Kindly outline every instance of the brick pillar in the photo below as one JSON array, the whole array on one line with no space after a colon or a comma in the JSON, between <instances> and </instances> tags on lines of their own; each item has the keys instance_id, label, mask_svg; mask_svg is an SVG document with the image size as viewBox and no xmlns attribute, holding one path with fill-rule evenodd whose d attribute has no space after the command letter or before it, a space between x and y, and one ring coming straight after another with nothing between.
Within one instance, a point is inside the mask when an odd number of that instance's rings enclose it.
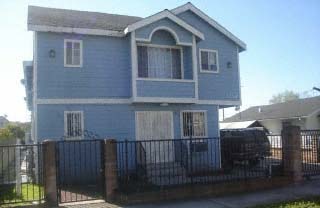
<instances>
[{"instance_id":1,"label":"brick pillar","mask_svg":"<svg viewBox=\"0 0 320 208\"><path fill-rule=\"evenodd\" d=\"M107 139L109 140L105 140L105 184L106 200L108 201L112 201L114 200L115 192L118 187L117 174L117 145L116 140L112 139Z\"/></svg>"},{"instance_id":2,"label":"brick pillar","mask_svg":"<svg viewBox=\"0 0 320 208\"><path fill-rule=\"evenodd\" d=\"M44 195L46 203L51 206L55 206L58 205L57 194L57 190L56 169L56 163L55 158L56 160L56 154L55 145L56 145L55 141L46 140L43 144L43 166L44 188Z\"/></svg>"},{"instance_id":3,"label":"brick pillar","mask_svg":"<svg viewBox=\"0 0 320 208\"><path fill-rule=\"evenodd\" d=\"M283 167L284 175L289 177L296 183L301 181L302 179L302 167L301 146L301 142L300 127L296 126L285 126L282 131L282 144L283 152L282 150L283 158Z\"/></svg>"}]
</instances>

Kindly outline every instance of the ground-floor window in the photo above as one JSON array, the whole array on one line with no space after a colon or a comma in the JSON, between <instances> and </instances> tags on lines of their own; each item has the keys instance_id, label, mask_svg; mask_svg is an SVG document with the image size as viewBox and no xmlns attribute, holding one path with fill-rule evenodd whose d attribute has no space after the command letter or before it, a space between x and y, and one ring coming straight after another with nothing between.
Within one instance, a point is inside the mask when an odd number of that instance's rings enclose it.
<instances>
[{"instance_id":1,"label":"ground-floor window","mask_svg":"<svg viewBox=\"0 0 320 208\"><path fill-rule=\"evenodd\" d=\"M64 114L64 118L65 136L68 138L74 138L74 139L78 138L78 139L82 137L84 129L83 114L83 112L81 111L65 111Z\"/></svg>"},{"instance_id":2,"label":"ground-floor window","mask_svg":"<svg viewBox=\"0 0 320 208\"><path fill-rule=\"evenodd\" d=\"M196 138L207 137L207 126L206 111L183 111L181 115L181 117L182 125L181 123L182 129L182 137L185 138L191 138L189 137Z\"/></svg>"}]
</instances>

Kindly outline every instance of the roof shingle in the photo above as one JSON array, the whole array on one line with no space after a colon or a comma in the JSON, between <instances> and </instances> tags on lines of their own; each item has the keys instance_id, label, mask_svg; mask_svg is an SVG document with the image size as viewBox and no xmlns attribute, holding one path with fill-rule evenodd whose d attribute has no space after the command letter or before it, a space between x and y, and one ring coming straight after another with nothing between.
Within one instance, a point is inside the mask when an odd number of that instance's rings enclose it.
<instances>
[{"instance_id":1,"label":"roof shingle","mask_svg":"<svg viewBox=\"0 0 320 208\"><path fill-rule=\"evenodd\" d=\"M28 25L38 25L47 26L66 27L76 28L97 29L117 31L122 31L129 25L138 21L142 19L141 17L121 15L104 13L83 11L50 8L34 6L28 6Z\"/></svg>"},{"instance_id":2,"label":"roof shingle","mask_svg":"<svg viewBox=\"0 0 320 208\"><path fill-rule=\"evenodd\" d=\"M318 97L313 97L309 98L293 100L288 102L280 103L269 105L257 106L251 107L235 115L225 119L223 122L232 122L247 121L258 120L273 119L286 118L303 117L307 116L316 111L320 109L320 96L316 96Z\"/></svg>"}]
</instances>

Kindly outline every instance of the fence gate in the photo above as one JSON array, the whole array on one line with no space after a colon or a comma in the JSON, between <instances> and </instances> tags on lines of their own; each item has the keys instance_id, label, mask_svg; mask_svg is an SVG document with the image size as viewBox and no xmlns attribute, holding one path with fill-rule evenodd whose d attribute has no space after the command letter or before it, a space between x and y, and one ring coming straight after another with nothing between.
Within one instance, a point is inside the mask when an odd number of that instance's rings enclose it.
<instances>
[{"instance_id":1,"label":"fence gate","mask_svg":"<svg viewBox=\"0 0 320 208\"><path fill-rule=\"evenodd\" d=\"M320 130L305 130L301 131L301 137L302 141L301 144L302 164L302 169L304 176L308 177L313 176L320 175Z\"/></svg>"},{"instance_id":2,"label":"fence gate","mask_svg":"<svg viewBox=\"0 0 320 208\"><path fill-rule=\"evenodd\" d=\"M85 139L83 140L66 140L57 142L56 147L57 182L58 200L61 203L84 201L102 199L104 199L104 149L103 140L97 139Z\"/></svg>"}]
</instances>

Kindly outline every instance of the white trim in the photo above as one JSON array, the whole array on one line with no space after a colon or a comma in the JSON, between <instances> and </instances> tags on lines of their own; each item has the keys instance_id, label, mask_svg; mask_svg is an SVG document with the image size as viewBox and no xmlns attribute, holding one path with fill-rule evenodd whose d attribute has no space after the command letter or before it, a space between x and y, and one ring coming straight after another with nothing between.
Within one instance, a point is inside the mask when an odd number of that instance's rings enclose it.
<instances>
[{"instance_id":1,"label":"white trim","mask_svg":"<svg viewBox=\"0 0 320 208\"><path fill-rule=\"evenodd\" d=\"M307 116L305 117L310 117L318 113L320 113L320 107L319 109L314 111L310 114Z\"/></svg>"},{"instance_id":2,"label":"white trim","mask_svg":"<svg viewBox=\"0 0 320 208\"><path fill-rule=\"evenodd\" d=\"M139 21L128 26L124 31L125 34L136 30L140 28L150 24L164 18L167 18L171 20L182 27L195 35L201 39L204 40L204 36L201 32L197 30L193 27L185 22L181 19L176 16L169 11L168 10L164 10L164 11L158 13L143 19Z\"/></svg>"},{"instance_id":3,"label":"white trim","mask_svg":"<svg viewBox=\"0 0 320 208\"><path fill-rule=\"evenodd\" d=\"M123 37L126 35L122 32L109 30L98 29L78 28L66 27L54 26L38 25L28 24L28 30L32 31L47 32L67 33L71 33L89 35L109 36L119 37Z\"/></svg>"},{"instance_id":4,"label":"white trim","mask_svg":"<svg viewBox=\"0 0 320 208\"><path fill-rule=\"evenodd\" d=\"M237 44L244 50L246 50L246 44L230 32L225 28L218 23L192 4L190 2L186 4L178 7L172 10L171 11L176 15L177 15L188 10L192 11L194 13L211 25L213 27L229 38Z\"/></svg>"},{"instance_id":5,"label":"white trim","mask_svg":"<svg viewBox=\"0 0 320 208\"><path fill-rule=\"evenodd\" d=\"M34 60L33 68L34 72L33 79L33 123L34 127L33 130L34 142L37 143L38 141L38 136L37 119L37 102L36 104L37 98L37 68L38 62L37 64L38 59L38 55L37 50L38 52L37 43L38 39L37 36L37 32L34 32L34 39L33 48Z\"/></svg>"},{"instance_id":6,"label":"white trim","mask_svg":"<svg viewBox=\"0 0 320 208\"><path fill-rule=\"evenodd\" d=\"M205 131L205 136L192 136L192 138L208 138L208 129L207 114L207 110L183 110L181 111L180 112L180 128L181 138L191 138L189 137L185 137L183 134L183 121L182 116L183 118L183 113L187 113L202 112L204 113Z\"/></svg>"},{"instance_id":7,"label":"white trim","mask_svg":"<svg viewBox=\"0 0 320 208\"><path fill-rule=\"evenodd\" d=\"M153 44L149 44L139 43L135 45L138 46L143 46L149 48L147 47L156 48L174 49L178 49L180 52L180 65L181 79L176 79L158 78L148 78L142 77L145 79L152 79L156 81L157 80L182 80L184 79L184 75L183 54L183 48L180 46L165 45ZM140 78L138 75L135 80L140 79ZM172 72L172 68L171 71L171 76L173 75ZM171 64L171 69L172 67L172 62ZM149 65L148 68L149 70ZM137 69L139 70L138 67ZM138 59L138 57L136 58ZM136 61L138 62L138 60ZM149 64L149 61L148 62Z\"/></svg>"},{"instance_id":8,"label":"white trim","mask_svg":"<svg viewBox=\"0 0 320 208\"><path fill-rule=\"evenodd\" d=\"M137 95L137 91L136 80L138 76L138 62L137 51L137 47L135 39L135 31L134 31L132 32L131 33L131 60L132 84L132 98L135 99Z\"/></svg>"},{"instance_id":9,"label":"white trim","mask_svg":"<svg viewBox=\"0 0 320 208\"><path fill-rule=\"evenodd\" d=\"M135 80L140 81L153 81L168 82L182 82L191 83L195 82L195 80L181 79L174 79L158 78L138 78Z\"/></svg>"},{"instance_id":10,"label":"white trim","mask_svg":"<svg viewBox=\"0 0 320 208\"><path fill-rule=\"evenodd\" d=\"M239 54L239 47L237 47L237 60L238 72L239 86L239 96L240 104L238 105L242 105L242 97L241 82L240 69Z\"/></svg>"},{"instance_id":11,"label":"white trim","mask_svg":"<svg viewBox=\"0 0 320 208\"><path fill-rule=\"evenodd\" d=\"M68 136L67 133L67 114L70 113L80 113L81 115L81 127L83 132L84 130L84 115L83 111L64 111L64 136ZM83 136L79 137L74 137L74 139L81 139Z\"/></svg>"},{"instance_id":12,"label":"white trim","mask_svg":"<svg viewBox=\"0 0 320 208\"><path fill-rule=\"evenodd\" d=\"M73 68L81 68L83 64L83 44L82 40L74 39L64 39L64 67ZM67 57L67 51L66 51L67 49L66 44L67 46L67 42L71 42L72 44L72 52L73 50L73 43L79 43L80 45L80 61L79 65L69 64L67 64L66 55Z\"/></svg>"},{"instance_id":13,"label":"white trim","mask_svg":"<svg viewBox=\"0 0 320 208\"><path fill-rule=\"evenodd\" d=\"M164 30L172 34L175 40L177 45L190 46L193 44L191 43L185 42L181 42L178 35L177 35L175 31L170 28L166 26L159 26L155 28L154 28L147 39L141 38L136 38L136 41L147 42L151 42L153 34L157 31L160 30Z\"/></svg>"},{"instance_id":14,"label":"white trim","mask_svg":"<svg viewBox=\"0 0 320 208\"><path fill-rule=\"evenodd\" d=\"M137 98L133 99L133 103L190 103L188 104L193 103L193 104L197 102L197 100L193 98L181 98L163 97L135 97Z\"/></svg>"},{"instance_id":15,"label":"white trim","mask_svg":"<svg viewBox=\"0 0 320 208\"><path fill-rule=\"evenodd\" d=\"M198 99L197 104L210 105L222 105L235 106L240 104L242 103L238 100L239 101L222 100L199 100Z\"/></svg>"},{"instance_id":16,"label":"white trim","mask_svg":"<svg viewBox=\"0 0 320 208\"><path fill-rule=\"evenodd\" d=\"M36 104L128 104L132 103L132 100L130 99L120 99L122 98L114 99L107 99L95 98L91 98L85 99L87 98L80 99L73 98L69 99L37 99Z\"/></svg>"},{"instance_id":17,"label":"white trim","mask_svg":"<svg viewBox=\"0 0 320 208\"><path fill-rule=\"evenodd\" d=\"M211 49L207 49L199 48L199 57L200 69L200 73L212 73L216 74L220 72L219 69L219 62L218 51L216 50ZM202 65L201 54L202 50L204 52L208 52L208 69L209 67L209 53L211 52L215 53L216 60L214 61L216 61L217 71L206 70L202 69Z\"/></svg>"},{"instance_id":18,"label":"white trim","mask_svg":"<svg viewBox=\"0 0 320 208\"><path fill-rule=\"evenodd\" d=\"M153 103L151 102L160 103L165 103L166 101L172 103L192 103L204 105L226 105L235 106L240 104L240 101L217 100L198 100L194 98L176 98L148 97L136 97L136 99L127 98L78 98L56 99L40 99L34 100L34 105L39 104L43 105L48 104L48 105L53 104L130 104L134 102L140 102Z\"/></svg>"},{"instance_id":19,"label":"white trim","mask_svg":"<svg viewBox=\"0 0 320 208\"><path fill-rule=\"evenodd\" d=\"M196 82L195 85L195 98L198 99L199 90L197 89L199 88L198 85L198 71L197 54L197 49L196 40L195 36L193 36L192 49L192 61L193 65L192 63L193 73L193 78Z\"/></svg>"}]
</instances>

